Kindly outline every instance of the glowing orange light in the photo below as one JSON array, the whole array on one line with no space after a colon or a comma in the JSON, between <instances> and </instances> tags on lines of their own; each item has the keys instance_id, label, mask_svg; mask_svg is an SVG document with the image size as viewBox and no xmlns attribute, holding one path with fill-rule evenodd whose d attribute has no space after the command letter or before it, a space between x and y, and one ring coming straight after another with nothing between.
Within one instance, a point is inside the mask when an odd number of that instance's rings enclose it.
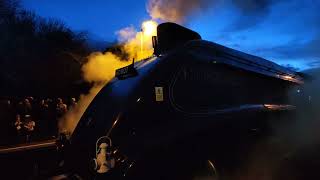
<instances>
[{"instance_id":1,"label":"glowing orange light","mask_svg":"<svg viewBox=\"0 0 320 180\"><path fill-rule=\"evenodd\" d=\"M142 28L144 36L156 36L157 32L157 24L158 26L157 22L150 20L146 21L142 23Z\"/></svg>"},{"instance_id":2,"label":"glowing orange light","mask_svg":"<svg viewBox=\"0 0 320 180\"><path fill-rule=\"evenodd\" d=\"M288 80L294 79L290 76L287 75L282 77L285 79Z\"/></svg>"}]
</instances>

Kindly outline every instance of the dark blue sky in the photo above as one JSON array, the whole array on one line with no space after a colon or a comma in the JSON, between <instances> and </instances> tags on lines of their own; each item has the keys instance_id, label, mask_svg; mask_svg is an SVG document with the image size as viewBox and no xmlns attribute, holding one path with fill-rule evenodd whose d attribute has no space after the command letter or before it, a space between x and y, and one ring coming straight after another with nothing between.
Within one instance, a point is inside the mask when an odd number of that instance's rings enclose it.
<instances>
[{"instance_id":1,"label":"dark blue sky","mask_svg":"<svg viewBox=\"0 0 320 180\"><path fill-rule=\"evenodd\" d=\"M195 0L201 3L206 2L206 6L201 11L187 14L186 20L184 25L200 33L204 39L212 41L249 53L263 57L283 65L289 64L294 67L301 69L300 70L320 66L320 0L215 0ZM139 29L142 21L151 19L146 9L147 0L53 0L22 0L22 5L27 9L35 11L39 16L56 18L61 20L74 30L87 31L95 38L99 38L109 41L113 41L117 38L115 32L120 29L131 25Z\"/></svg>"},{"instance_id":2,"label":"dark blue sky","mask_svg":"<svg viewBox=\"0 0 320 180\"><path fill-rule=\"evenodd\" d=\"M70 27L74 30L84 31L88 31L94 35L109 41L116 39L115 32L120 29L132 25L137 26L144 20L149 18L148 14L145 10L146 1L126 0L39 0L22 0L22 5L27 9L35 11L35 13L43 17L50 17L59 19L66 23L66 25Z\"/></svg>"}]
</instances>

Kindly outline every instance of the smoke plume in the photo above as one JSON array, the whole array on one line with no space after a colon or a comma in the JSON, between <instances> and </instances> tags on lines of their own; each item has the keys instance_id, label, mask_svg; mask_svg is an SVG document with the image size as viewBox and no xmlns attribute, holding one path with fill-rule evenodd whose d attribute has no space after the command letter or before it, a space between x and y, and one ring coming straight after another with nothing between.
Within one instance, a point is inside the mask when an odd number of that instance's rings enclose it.
<instances>
[{"instance_id":1,"label":"smoke plume","mask_svg":"<svg viewBox=\"0 0 320 180\"><path fill-rule=\"evenodd\" d=\"M304 72L312 77L312 81L308 80L300 87L295 88L288 94L291 104L295 105L297 109L294 115L287 118L282 118L278 115L269 119L268 124L271 127L272 131L271 135L262 138L249 153L249 157L242 167L240 167L236 175L241 179L251 180L260 179L270 180L277 179L309 179L307 178L301 178L301 175L308 177L310 176L310 172L306 171L305 166L309 169L316 168L318 167L309 162L315 162L319 163L319 156L314 154L318 152L320 145L320 135L319 131L320 121L320 113L319 109L320 105L320 69L314 69Z\"/></svg>"},{"instance_id":2,"label":"smoke plume","mask_svg":"<svg viewBox=\"0 0 320 180\"><path fill-rule=\"evenodd\" d=\"M207 8L212 1L208 0L150 0L147 5L147 10L150 15L153 19L159 19L163 21L169 21L179 23L183 23L185 22L187 17L191 15L196 14Z\"/></svg>"},{"instance_id":3,"label":"smoke plume","mask_svg":"<svg viewBox=\"0 0 320 180\"><path fill-rule=\"evenodd\" d=\"M137 61L149 57L153 54L152 41L151 39L153 35L156 35L156 29L157 23L151 20L143 22L142 27L143 32L139 32L132 26L124 28L116 32L120 45L121 51L127 55L123 56L121 53L105 52L96 52L92 53L87 57L88 61L82 66L83 79L87 82L93 83L94 84L88 94L83 94L81 95L77 105L68 112L60 121L60 132L64 132L70 134L72 133L81 117L96 95L103 87L106 84L114 77L116 69L123 67L131 63L131 61L134 57Z\"/></svg>"},{"instance_id":4,"label":"smoke plume","mask_svg":"<svg viewBox=\"0 0 320 180\"><path fill-rule=\"evenodd\" d=\"M103 86L96 84L98 85L94 85L90 90L88 94L84 94L80 95L80 97L77 103L77 105L67 112L63 118L59 120L59 131L68 134L72 134L72 133L86 109L89 105L98 92L100 91Z\"/></svg>"}]
</instances>

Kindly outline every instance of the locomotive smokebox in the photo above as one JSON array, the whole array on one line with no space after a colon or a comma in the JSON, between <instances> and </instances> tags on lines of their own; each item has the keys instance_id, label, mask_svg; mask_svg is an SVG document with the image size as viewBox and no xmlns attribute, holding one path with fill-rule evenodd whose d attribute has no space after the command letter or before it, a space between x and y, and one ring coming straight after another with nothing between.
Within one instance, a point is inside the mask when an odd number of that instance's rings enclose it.
<instances>
[{"instance_id":1,"label":"locomotive smokebox","mask_svg":"<svg viewBox=\"0 0 320 180\"><path fill-rule=\"evenodd\" d=\"M191 40L197 40L201 39L201 37L198 33L179 25L174 23L168 22L167 23L163 23L157 26L157 37L153 37L154 54L157 55L165 54L167 52L176 48L177 47L182 45Z\"/></svg>"}]
</instances>

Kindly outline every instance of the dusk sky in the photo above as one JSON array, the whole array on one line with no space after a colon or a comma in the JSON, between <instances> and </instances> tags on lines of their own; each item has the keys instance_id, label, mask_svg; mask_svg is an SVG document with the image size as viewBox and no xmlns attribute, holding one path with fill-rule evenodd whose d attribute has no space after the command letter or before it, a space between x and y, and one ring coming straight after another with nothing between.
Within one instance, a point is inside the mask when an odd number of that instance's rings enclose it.
<instances>
[{"instance_id":1,"label":"dusk sky","mask_svg":"<svg viewBox=\"0 0 320 180\"><path fill-rule=\"evenodd\" d=\"M243 0L185 0L175 0L178 2L191 3L195 3L199 4L198 9L184 13L184 21L179 22L184 25L200 33L203 39L216 42L226 46L252 54L266 58L282 65L290 65L301 70L320 66L320 0ZM67 26L76 31L88 31L92 38L110 41L115 41L117 38L115 32L125 27L132 26L139 30L142 22L151 18L147 10L148 0L92 0L88 1L84 0L22 0L22 4L26 9L34 11L38 15L46 18L49 17L62 20ZM163 0L168 7L175 1Z\"/></svg>"}]
</instances>

